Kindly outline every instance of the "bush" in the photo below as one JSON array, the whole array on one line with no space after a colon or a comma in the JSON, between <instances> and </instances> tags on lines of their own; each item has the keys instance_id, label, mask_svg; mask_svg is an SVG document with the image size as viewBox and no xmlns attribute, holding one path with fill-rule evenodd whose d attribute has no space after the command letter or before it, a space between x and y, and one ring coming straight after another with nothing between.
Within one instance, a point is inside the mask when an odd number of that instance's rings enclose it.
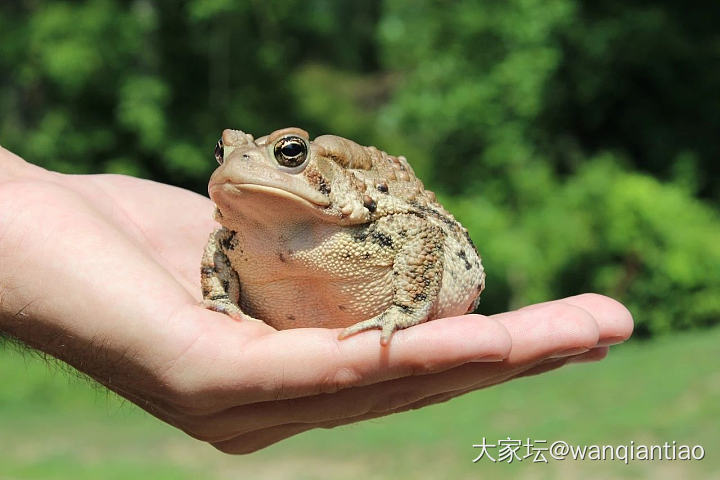
<instances>
[{"instance_id":1,"label":"bush","mask_svg":"<svg viewBox=\"0 0 720 480\"><path fill-rule=\"evenodd\" d=\"M533 207L520 210L494 205L480 196L465 198L450 205L470 230L484 259L488 273L487 294L479 310L485 312L503 310L507 306L504 300L508 296L513 307L557 297L591 291L607 294L625 303L635 314L637 334L645 336L717 323L720 315L720 223L716 212L691 197L681 188L672 184L664 184L649 176L625 171L610 154L591 159L573 176L555 186L553 194Z\"/></svg>"},{"instance_id":2,"label":"bush","mask_svg":"<svg viewBox=\"0 0 720 480\"><path fill-rule=\"evenodd\" d=\"M715 323L720 319L720 235L717 208L720 197L719 143L720 111L715 100L720 89L720 63L716 54L720 8L715 1L693 8L668 0L647 3L580 0L530 0L442 2L293 0L260 2L223 0L186 2L97 0L74 2L54 0L43 2L4 2L0 8L0 143L39 165L69 173L112 172L143 176L203 192L214 165L213 146L223 128L239 128L258 135L292 124L305 127L314 135L333 132L407 156L422 179L468 227L482 254L490 277L480 310L489 313L589 290L600 291L623 300L634 312L640 332L647 335Z\"/></svg>"}]
</instances>

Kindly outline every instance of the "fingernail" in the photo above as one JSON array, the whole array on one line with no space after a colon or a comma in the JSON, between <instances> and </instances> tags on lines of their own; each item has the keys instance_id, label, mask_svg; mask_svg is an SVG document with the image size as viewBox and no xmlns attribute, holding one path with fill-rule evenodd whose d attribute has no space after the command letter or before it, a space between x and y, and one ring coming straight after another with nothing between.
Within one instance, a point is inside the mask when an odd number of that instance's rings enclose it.
<instances>
[{"instance_id":1,"label":"fingernail","mask_svg":"<svg viewBox=\"0 0 720 480\"><path fill-rule=\"evenodd\" d=\"M609 346L618 344L622 343L626 341L626 337L620 336L617 336L613 337L608 337L598 342L598 346Z\"/></svg>"},{"instance_id":2,"label":"fingernail","mask_svg":"<svg viewBox=\"0 0 720 480\"><path fill-rule=\"evenodd\" d=\"M492 355L487 355L479 357L473 360L473 361L478 362L495 362L502 361L506 359L506 356L500 355L494 355L490 354Z\"/></svg>"},{"instance_id":3,"label":"fingernail","mask_svg":"<svg viewBox=\"0 0 720 480\"><path fill-rule=\"evenodd\" d=\"M600 361L606 357L609 350L607 346L602 347L597 347L592 349L586 354L577 355L567 359L567 363L588 363Z\"/></svg>"},{"instance_id":4,"label":"fingernail","mask_svg":"<svg viewBox=\"0 0 720 480\"><path fill-rule=\"evenodd\" d=\"M578 347L569 349L555 353L549 357L552 358L560 358L565 357L572 356L584 353L590 350L589 348L585 347Z\"/></svg>"}]
</instances>

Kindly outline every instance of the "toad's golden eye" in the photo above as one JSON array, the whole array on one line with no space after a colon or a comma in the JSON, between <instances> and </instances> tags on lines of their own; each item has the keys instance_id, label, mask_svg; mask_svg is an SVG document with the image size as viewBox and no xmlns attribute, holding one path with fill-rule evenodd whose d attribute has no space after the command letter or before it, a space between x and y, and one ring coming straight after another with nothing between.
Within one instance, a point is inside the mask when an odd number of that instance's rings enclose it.
<instances>
[{"instance_id":1,"label":"toad's golden eye","mask_svg":"<svg viewBox=\"0 0 720 480\"><path fill-rule=\"evenodd\" d=\"M214 152L215 158L218 163L222 165L222 164L224 160L224 155L223 142L221 137L216 144Z\"/></svg>"},{"instance_id":2,"label":"toad's golden eye","mask_svg":"<svg viewBox=\"0 0 720 480\"><path fill-rule=\"evenodd\" d=\"M303 164L307 157L308 149L307 143L301 137L295 136L287 136L277 141L274 146L274 155L278 164L285 167L294 168Z\"/></svg>"}]
</instances>

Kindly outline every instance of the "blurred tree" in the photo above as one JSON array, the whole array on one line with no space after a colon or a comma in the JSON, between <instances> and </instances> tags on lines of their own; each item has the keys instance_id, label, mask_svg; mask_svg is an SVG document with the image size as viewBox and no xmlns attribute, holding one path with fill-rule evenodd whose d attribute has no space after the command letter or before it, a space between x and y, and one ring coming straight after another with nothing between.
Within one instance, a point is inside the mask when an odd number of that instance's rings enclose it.
<instances>
[{"instance_id":1,"label":"blurred tree","mask_svg":"<svg viewBox=\"0 0 720 480\"><path fill-rule=\"evenodd\" d=\"M106 171L146 176L202 191L213 166L212 148L223 128L240 128L259 135L293 123L319 129L327 126L311 115L303 115L301 94L310 86L294 91L295 79L308 62L327 62L339 68L361 71L372 70L376 65L374 30L379 10L377 2L364 5L349 1L300 0L257 2L228 0L172 2L167 0L122 2L115 0L91 0L84 2L18 2L0 6L0 139L3 144L37 163L58 170L72 173Z\"/></svg>"},{"instance_id":2,"label":"blurred tree","mask_svg":"<svg viewBox=\"0 0 720 480\"><path fill-rule=\"evenodd\" d=\"M574 160L564 155L567 143L577 143L584 151L595 152L610 149L623 152L634 166L667 179L680 179L704 196L720 200L720 143L718 135L720 128L720 62L720 32L716 26L720 18L720 2L695 2L692 6L668 0L650 2L596 1L578 1L575 18L558 34L563 53L561 64L546 91L546 104L541 117L544 132L542 142L571 167Z\"/></svg>"},{"instance_id":3,"label":"blurred tree","mask_svg":"<svg viewBox=\"0 0 720 480\"><path fill-rule=\"evenodd\" d=\"M64 172L114 172L143 176L204 192L214 164L212 148L222 129L230 127L260 135L291 124L305 127L314 135L332 132L408 156L415 169L470 230L484 258L490 276L480 311L490 313L553 297L594 289L620 298L634 309L640 332L650 334L715 323L720 319L720 225L718 221L720 132L719 5L704 1L692 8L675 2L561 0L371 1L132 0L24 1L0 4L0 143L35 163Z\"/></svg>"},{"instance_id":4,"label":"blurred tree","mask_svg":"<svg viewBox=\"0 0 720 480\"><path fill-rule=\"evenodd\" d=\"M453 197L444 198L475 237L488 269L488 288L480 311L495 312L552 297L593 290L613 295L634 308L641 335L719 322L720 315L720 225L713 198L718 199L718 148L720 72L717 54L718 36L712 26L720 17L717 7L691 12L669 2L587 2L575 0L529 0L444 2L387 0L378 31L385 67L402 76L394 95L382 111L379 121L383 128L403 133L425 153L429 182ZM635 168L655 174L667 183L627 170ZM709 208L691 197L698 192L711 204Z\"/></svg>"}]
</instances>

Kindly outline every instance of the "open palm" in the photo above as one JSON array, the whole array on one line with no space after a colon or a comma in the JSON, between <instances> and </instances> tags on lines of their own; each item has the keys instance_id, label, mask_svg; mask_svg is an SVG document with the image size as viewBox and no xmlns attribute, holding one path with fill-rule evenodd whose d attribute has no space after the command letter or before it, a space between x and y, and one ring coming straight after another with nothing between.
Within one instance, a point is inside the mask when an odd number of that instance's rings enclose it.
<instances>
[{"instance_id":1,"label":"open palm","mask_svg":"<svg viewBox=\"0 0 720 480\"><path fill-rule=\"evenodd\" d=\"M338 330L312 328L278 331L258 321L238 321L200 307L199 260L209 233L214 229L211 200L183 189L122 175L68 176L37 169L0 148L0 329L65 361L165 421L227 452L248 453L308 429L341 425L444 401L459 395L525 375L547 371L571 361L602 359L609 345L625 340L632 331L632 317L622 305L606 297L590 294L544 303L489 317L472 315L436 320L396 333L389 347L380 348L377 330L339 341Z\"/></svg>"}]
</instances>

